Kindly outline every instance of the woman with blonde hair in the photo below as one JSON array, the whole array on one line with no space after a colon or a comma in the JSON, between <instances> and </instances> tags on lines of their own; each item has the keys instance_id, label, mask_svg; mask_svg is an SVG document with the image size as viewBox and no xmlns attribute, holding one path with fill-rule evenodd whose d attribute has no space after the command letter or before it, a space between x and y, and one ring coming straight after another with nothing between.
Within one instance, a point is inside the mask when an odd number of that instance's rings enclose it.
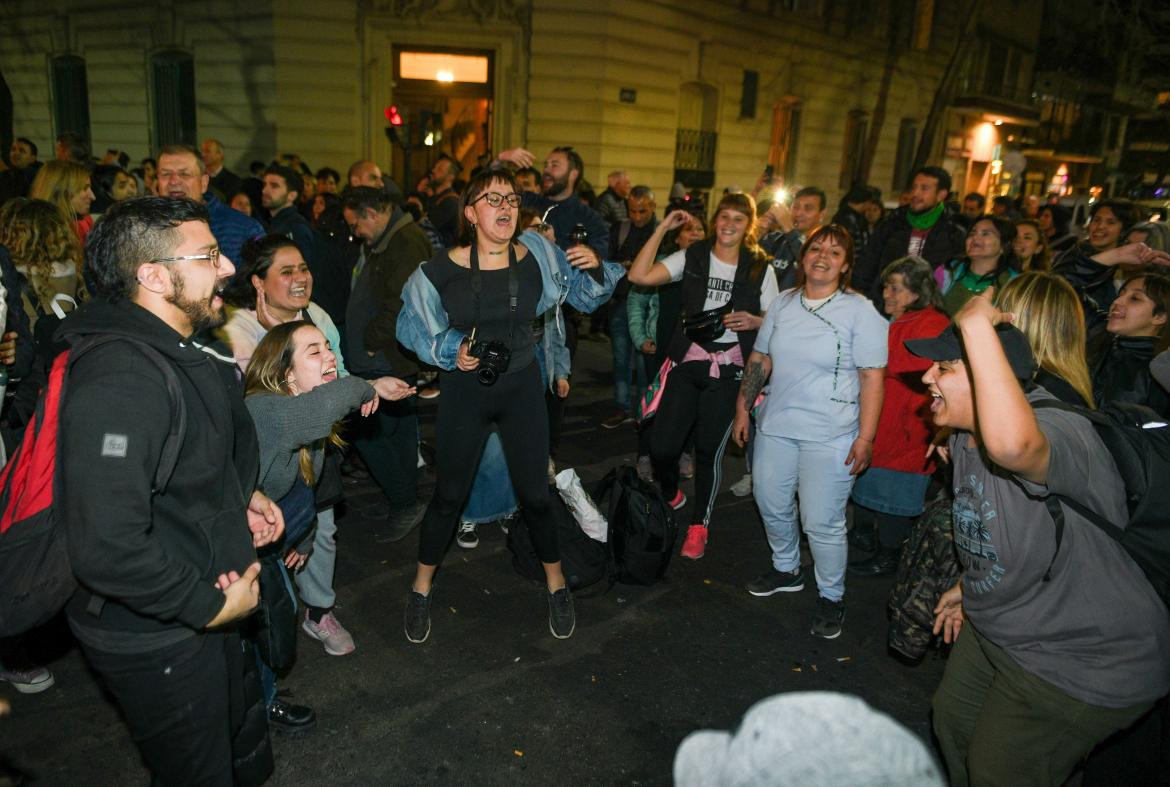
<instances>
[{"instance_id":1,"label":"woman with blonde hair","mask_svg":"<svg viewBox=\"0 0 1170 787\"><path fill-rule=\"evenodd\" d=\"M51 313L62 319L66 312L65 306L75 307L85 294L79 273L82 251L78 238L57 207L43 200L15 198L0 206L0 245L7 247L15 266L28 280L30 298L25 301L25 310L34 329L39 316Z\"/></svg>"},{"instance_id":2,"label":"woman with blonde hair","mask_svg":"<svg viewBox=\"0 0 1170 787\"><path fill-rule=\"evenodd\" d=\"M1013 315L1012 323L1026 335L1039 368L1033 380L1062 401L1092 407L1093 400L1090 376L1085 355L1085 321L1080 299L1071 285L1061 277L1038 271L1030 271L1020 275L1004 286L995 299L1000 310Z\"/></svg>"},{"instance_id":3,"label":"woman with blonde hair","mask_svg":"<svg viewBox=\"0 0 1170 787\"><path fill-rule=\"evenodd\" d=\"M666 352L671 367L663 367L666 376L649 447L654 476L668 504L679 511L688 501L679 486L679 461L693 427L695 446L695 498L681 556L696 560L704 556L714 504L719 490L722 460L735 416L735 401L745 364L768 308L780 293L766 253L757 245L756 205L750 196L733 193L724 196L716 207L711 237L656 261L657 252L667 234L693 221L685 211L676 211L665 217L639 252L628 273L630 283L651 288L679 282L682 307Z\"/></svg>"},{"instance_id":4,"label":"woman with blonde hair","mask_svg":"<svg viewBox=\"0 0 1170 787\"><path fill-rule=\"evenodd\" d=\"M94 223L88 211L96 198L91 185L90 172L84 167L74 161L56 161L45 162L31 184L29 196L34 199L43 200L57 206L63 216L74 221L79 241L84 245L85 240Z\"/></svg>"}]
</instances>

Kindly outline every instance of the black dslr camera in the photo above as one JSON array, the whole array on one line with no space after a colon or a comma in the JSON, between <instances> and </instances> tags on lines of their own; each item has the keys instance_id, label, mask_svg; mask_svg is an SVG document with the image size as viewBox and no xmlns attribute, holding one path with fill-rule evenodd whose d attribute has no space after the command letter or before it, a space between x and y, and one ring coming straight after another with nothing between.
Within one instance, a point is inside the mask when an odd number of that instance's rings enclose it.
<instances>
[{"instance_id":1,"label":"black dslr camera","mask_svg":"<svg viewBox=\"0 0 1170 787\"><path fill-rule=\"evenodd\" d=\"M506 372L510 361L510 349L504 342L493 340L488 341L471 341L468 346L468 354L480 360L476 371L479 382L484 385L493 385L497 380L500 374Z\"/></svg>"}]
</instances>

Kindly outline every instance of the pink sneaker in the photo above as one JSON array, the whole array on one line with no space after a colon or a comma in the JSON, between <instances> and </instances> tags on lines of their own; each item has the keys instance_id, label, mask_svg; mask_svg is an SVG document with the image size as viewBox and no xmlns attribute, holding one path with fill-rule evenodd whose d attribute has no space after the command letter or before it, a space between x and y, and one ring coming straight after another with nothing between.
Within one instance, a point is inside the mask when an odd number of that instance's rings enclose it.
<instances>
[{"instance_id":1,"label":"pink sneaker","mask_svg":"<svg viewBox=\"0 0 1170 787\"><path fill-rule=\"evenodd\" d=\"M680 556L696 560L704 556L708 535L708 527L700 524L689 526L680 554Z\"/></svg>"},{"instance_id":2,"label":"pink sneaker","mask_svg":"<svg viewBox=\"0 0 1170 787\"><path fill-rule=\"evenodd\" d=\"M674 510L680 510L687 504L687 498L680 488L676 491L676 495L667 503Z\"/></svg>"},{"instance_id":3,"label":"pink sneaker","mask_svg":"<svg viewBox=\"0 0 1170 787\"><path fill-rule=\"evenodd\" d=\"M327 654L337 656L347 655L355 650L355 646L352 636L344 628L333 613L329 612L323 615L319 623L314 623L308 616L307 609L302 626L303 630L311 637L322 643Z\"/></svg>"}]
</instances>

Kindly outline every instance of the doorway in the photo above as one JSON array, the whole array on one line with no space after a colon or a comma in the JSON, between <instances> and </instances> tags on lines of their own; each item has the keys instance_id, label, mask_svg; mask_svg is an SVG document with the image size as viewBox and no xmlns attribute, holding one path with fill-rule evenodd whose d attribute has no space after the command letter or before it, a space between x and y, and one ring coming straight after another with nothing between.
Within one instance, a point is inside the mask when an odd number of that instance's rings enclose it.
<instances>
[{"instance_id":1,"label":"doorway","mask_svg":"<svg viewBox=\"0 0 1170 787\"><path fill-rule=\"evenodd\" d=\"M492 123L494 84L493 54L489 51L442 48L396 47L394 53L394 104L407 127L392 147L392 173L407 193L414 191L421 178L425 177L438 157L444 153L462 164L465 179L472 169L490 160L493 154Z\"/></svg>"}]
</instances>

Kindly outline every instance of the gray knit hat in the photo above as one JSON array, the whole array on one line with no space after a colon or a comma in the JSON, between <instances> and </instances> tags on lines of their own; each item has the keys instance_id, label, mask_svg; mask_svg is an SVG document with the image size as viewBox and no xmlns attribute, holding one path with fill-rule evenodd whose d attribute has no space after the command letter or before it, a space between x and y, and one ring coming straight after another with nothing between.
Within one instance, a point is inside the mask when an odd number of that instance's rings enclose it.
<instances>
[{"instance_id":1,"label":"gray knit hat","mask_svg":"<svg viewBox=\"0 0 1170 787\"><path fill-rule=\"evenodd\" d=\"M885 714L873 710L860 698L832 692L800 692L776 695L761 701L748 710L735 734L724 731L704 730L691 733L680 745L675 756L673 774L676 787L768 787L784 785L903 785L941 787L945 784L926 746L913 734Z\"/></svg>"}]
</instances>

